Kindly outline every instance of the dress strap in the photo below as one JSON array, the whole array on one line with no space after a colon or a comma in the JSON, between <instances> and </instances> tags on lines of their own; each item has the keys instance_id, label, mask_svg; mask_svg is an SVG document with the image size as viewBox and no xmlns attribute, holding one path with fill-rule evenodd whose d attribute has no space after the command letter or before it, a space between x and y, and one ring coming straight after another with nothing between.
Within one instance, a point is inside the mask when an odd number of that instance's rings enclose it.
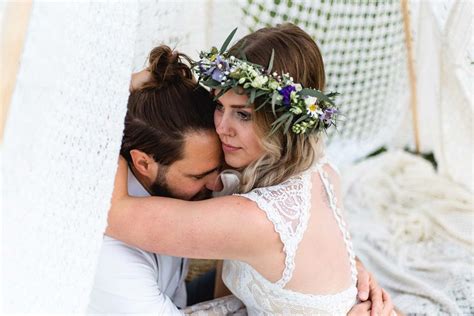
<instances>
[{"instance_id":1,"label":"dress strap","mask_svg":"<svg viewBox=\"0 0 474 316\"><path fill-rule=\"evenodd\" d=\"M255 202L262 211L264 211L268 219L273 225L280 238L283 245L283 250L285 254L285 266L281 278L275 284L282 288L291 280L295 267L295 261L296 251L306 229L310 214L310 194L311 190L309 173L305 173L293 177L280 184L275 186L255 189L248 193L238 195L243 196Z\"/></svg>"},{"instance_id":2,"label":"dress strap","mask_svg":"<svg viewBox=\"0 0 474 316\"><path fill-rule=\"evenodd\" d=\"M351 268L351 274L352 280L355 286L357 280L357 271L356 267L355 256L352 244L350 235L345 222L342 215L341 210L337 203L337 198L334 192L334 188L330 181L329 176L323 168L324 163L328 163L326 158L326 160L320 161L319 160L315 167L317 169L326 192L328 196L330 207L334 215L340 229L342 233L343 237L349 257Z\"/></svg>"},{"instance_id":3,"label":"dress strap","mask_svg":"<svg viewBox=\"0 0 474 316\"><path fill-rule=\"evenodd\" d=\"M327 164L328 164L332 167L331 168L335 170L338 175L340 175L340 173L339 168L330 161L328 159L326 155L320 157L313 167L312 170L319 170L317 169Z\"/></svg>"}]
</instances>

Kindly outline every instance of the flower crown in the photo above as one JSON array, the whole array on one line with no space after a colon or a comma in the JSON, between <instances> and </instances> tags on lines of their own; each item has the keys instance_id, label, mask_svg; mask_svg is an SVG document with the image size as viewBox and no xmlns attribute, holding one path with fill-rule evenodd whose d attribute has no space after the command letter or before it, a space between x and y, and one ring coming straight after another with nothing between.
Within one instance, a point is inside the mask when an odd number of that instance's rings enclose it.
<instances>
[{"instance_id":1,"label":"flower crown","mask_svg":"<svg viewBox=\"0 0 474 316\"><path fill-rule=\"evenodd\" d=\"M212 89L220 89L216 99L232 88L241 87L249 95L248 105L253 104L258 97L262 102L256 110L262 109L265 105L269 104L276 118L272 125L271 134L283 127L286 134L289 130L297 134L306 134L323 131L336 124L339 112L332 99L339 93L333 92L326 94L316 89L303 88L301 84L295 83L288 73L279 75L275 72L271 73L274 57L274 49L267 67L251 63L246 60L245 54L241 53L243 59L239 59L234 56L230 56L226 50L237 29L234 29L219 50L213 46L210 52L200 52L200 59L193 67L199 78L199 82ZM278 117L277 112L282 114Z\"/></svg>"}]
</instances>

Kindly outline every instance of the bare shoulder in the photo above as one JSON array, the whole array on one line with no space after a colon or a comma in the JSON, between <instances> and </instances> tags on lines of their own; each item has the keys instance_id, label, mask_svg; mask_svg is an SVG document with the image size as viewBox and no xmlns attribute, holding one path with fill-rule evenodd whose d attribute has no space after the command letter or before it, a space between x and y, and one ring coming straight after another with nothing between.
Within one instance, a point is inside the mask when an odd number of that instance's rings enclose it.
<instances>
[{"instance_id":1,"label":"bare shoulder","mask_svg":"<svg viewBox=\"0 0 474 316\"><path fill-rule=\"evenodd\" d=\"M273 224L268 218L265 212L260 208L256 202L244 196L235 195L213 199L216 200L221 199L223 200L218 202L225 206L226 213L232 221L231 225L235 228L234 232L246 244L247 250L244 254L253 258L263 254L267 251L271 251L276 246L279 250L280 246L280 239L274 228Z\"/></svg>"}]
</instances>

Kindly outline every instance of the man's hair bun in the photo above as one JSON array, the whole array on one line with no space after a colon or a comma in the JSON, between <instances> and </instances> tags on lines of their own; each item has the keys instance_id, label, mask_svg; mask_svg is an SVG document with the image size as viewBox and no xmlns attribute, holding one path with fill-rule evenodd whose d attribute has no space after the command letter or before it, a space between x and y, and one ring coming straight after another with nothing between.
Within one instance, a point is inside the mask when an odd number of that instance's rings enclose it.
<instances>
[{"instance_id":1,"label":"man's hair bun","mask_svg":"<svg viewBox=\"0 0 474 316\"><path fill-rule=\"evenodd\" d=\"M194 84L194 80L190 66L192 64L192 60L186 55L173 50L169 47L165 45L160 45L152 50L149 57L149 70L151 73L153 81L146 85L147 87L160 88L166 87L170 84L175 84L180 82L186 85L190 85Z\"/></svg>"}]
</instances>

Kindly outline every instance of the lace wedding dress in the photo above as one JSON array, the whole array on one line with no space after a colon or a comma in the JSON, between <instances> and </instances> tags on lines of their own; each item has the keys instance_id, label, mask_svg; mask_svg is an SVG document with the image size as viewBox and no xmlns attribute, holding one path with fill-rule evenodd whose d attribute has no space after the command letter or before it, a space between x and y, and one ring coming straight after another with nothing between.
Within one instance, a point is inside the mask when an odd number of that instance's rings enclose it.
<instances>
[{"instance_id":1,"label":"lace wedding dress","mask_svg":"<svg viewBox=\"0 0 474 316\"><path fill-rule=\"evenodd\" d=\"M276 186L255 189L243 196L256 202L260 209L266 213L267 218L271 221L283 244L286 256L285 261L285 267L281 277L277 282L273 283L268 280L247 263L236 261L225 261L223 269L223 280L226 285L246 306L248 315L319 315L323 314L336 315L346 315L353 305L357 303L357 272L355 264L355 258L349 234L344 223L330 179L323 166L329 162L324 158L316 163L313 167L299 175L295 176ZM312 176L319 176L322 185L327 195L330 207L342 234L350 263L352 283L350 287L338 293L326 295L305 294L284 288L291 279L295 268L295 257L300 242L307 227L310 216L311 202Z\"/></svg>"}]
</instances>

